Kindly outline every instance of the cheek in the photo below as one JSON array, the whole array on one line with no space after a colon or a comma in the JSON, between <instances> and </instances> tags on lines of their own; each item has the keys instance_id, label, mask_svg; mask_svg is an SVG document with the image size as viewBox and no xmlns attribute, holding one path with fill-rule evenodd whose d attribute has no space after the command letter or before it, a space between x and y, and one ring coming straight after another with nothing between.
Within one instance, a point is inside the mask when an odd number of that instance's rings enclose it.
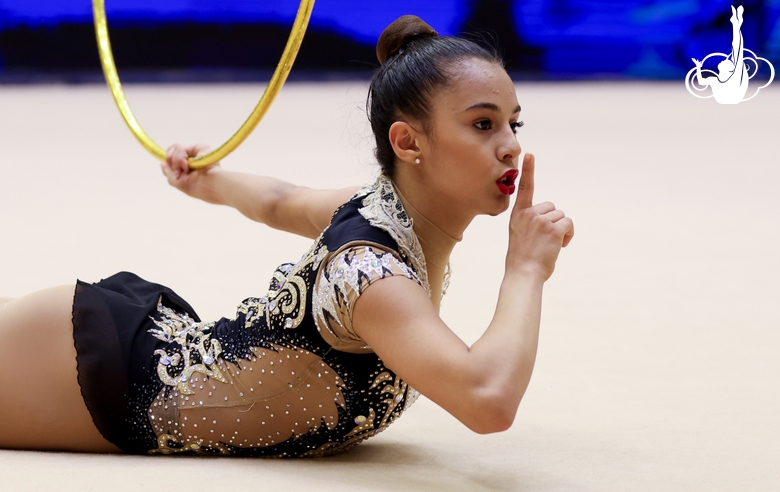
<instances>
[{"instance_id":1,"label":"cheek","mask_svg":"<svg viewBox=\"0 0 780 492\"><path fill-rule=\"evenodd\" d=\"M485 160L484 149L472 136L467 133L459 135L462 138L454 138L450 139L446 142L442 142L440 149L443 161L450 164L454 170L468 173L472 168L477 167Z\"/></svg>"},{"instance_id":2,"label":"cheek","mask_svg":"<svg viewBox=\"0 0 780 492\"><path fill-rule=\"evenodd\" d=\"M447 152L442 157L443 174L446 176L446 180L451 187L455 187L462 190L464 188L473 188L476 182L478 164L475 160L473 155L469 153L470 148L456 145L449 148Z\"/></svg>"},{"instance_id":3,"label":"cheek","mask_svg":"<svg viewBox=\"0 0 780 492\"><path fill-rule=\"evenodd\" d=\"M436 155L435 162L432 171L435 184L434 187L443 193L455 196L474 195L487 191L490 184L485 178L493 171L493 158L488 146L476 136L461 128L454 128L450 131L443 133L437 140L435 149Z\"/></svg>"},{"instance_id":4,"label":"cheek","mask_svg":"<svg viewBox=\"0 0 780 492\"><path fill-rule=\"evenodd\" d=\"M459 176L459 181L462 181L467 186L471 188L475 188L484 186L486 176L493 170L491 157L484 147L472 144L473 145L462 144L457 148L453 149L452 160L455 170Z\"/></svg>"},{"instance_id":5,"label":"cheek","mask_svg":"<svg viewBox=\"0 0 780 492\"><path fill-rule=\"evenodd\" d=\"M456 201L466 201L473 204L489 197L493 189L489 179L486 179L487 172L477 159L471 159L469 155L464 153L454 156L446 182L441 183L447 188L441 192ZM483 203L480 208L486 204Z\"/></svg>"}]
</instances>

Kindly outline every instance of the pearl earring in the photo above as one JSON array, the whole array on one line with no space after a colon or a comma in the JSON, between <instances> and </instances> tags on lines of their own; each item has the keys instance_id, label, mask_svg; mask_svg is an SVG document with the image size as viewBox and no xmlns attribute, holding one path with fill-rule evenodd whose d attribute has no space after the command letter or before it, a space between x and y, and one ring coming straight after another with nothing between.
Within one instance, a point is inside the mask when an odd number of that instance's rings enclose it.
<instances>
[{"instance_id":1,"label":"pearl earring","mask_svg":"<svg viewBox=\"0 0 780 492\"><path fill-rule=\"evenodd\" d=\"M415 163L418 164L422 163L421 162L419 157L415 159Z\"/></svg>"}]
</instances>

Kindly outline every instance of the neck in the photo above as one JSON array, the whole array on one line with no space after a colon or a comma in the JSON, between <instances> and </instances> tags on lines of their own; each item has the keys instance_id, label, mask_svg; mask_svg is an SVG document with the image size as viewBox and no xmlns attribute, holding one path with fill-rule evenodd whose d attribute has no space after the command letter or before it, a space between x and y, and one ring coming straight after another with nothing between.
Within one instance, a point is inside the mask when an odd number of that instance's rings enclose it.
<instances>
[{"instance_id":1,"label":"neck","mask_svg":"<svg viewBox=\"0 0 780 492\"><path fill-rule=\"evenodd\" d=\"M408 176L398 170L393 181L395 187L408 213L412 209L410 216L416 214L422 217L420 221L442 233L457 243L462 240L464 232L475 216L467 213L450 204L442 204L440 200L436 200L436 195L422 185L419 176ZM418 228L415 226L415 234Z\"/></svg>"},{"instance_id":2,"label":"neck","mask_svg":"<svg viewBox=\"0 0 780 492\"><path fill-rule=\"evenodd\" d=\"M425 255L425 261L428 265L429 275L439 277L444 275L444 269L449 261L453 248L464 238L461 230L457 237L452 235L440 227L432 220L425 216L410 200L396 184L395 189L407 214L412 220L412 228L419 241ZM440 277L435 280L441 282Z\"/></svg>"}]
</instances>

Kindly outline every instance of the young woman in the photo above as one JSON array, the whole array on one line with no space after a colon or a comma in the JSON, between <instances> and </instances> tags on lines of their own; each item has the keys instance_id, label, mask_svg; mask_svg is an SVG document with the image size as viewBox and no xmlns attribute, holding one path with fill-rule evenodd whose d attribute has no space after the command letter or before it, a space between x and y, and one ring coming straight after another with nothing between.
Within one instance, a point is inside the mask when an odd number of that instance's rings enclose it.
<instances>
[{"instance_id":1,"label":"young woman","mask_svg":"<svg viewBox=\"0 0 780 492\"><path fill-rule=\"evenodd\" d=\"M231 455L316 456L340 452L385 429L421 392L479 434L509 428L530 378L536 354L543 282L552 274L559 251L573 237L573 222L550 203L532 205L534 157L526 154L519 181L517 128L522 126L514 86L496 55L467 40L440 36L416 16L399 18L384 31L376 47L381 66L371 82L368 107L382 173L375 183L362 189L314 190L267 178L227 172L218 165L190 172L186 158L204 149L172 145L162 169L170 184L195 198L233 206L251 219L316 240L299 261L278 266L266 295L244 300L234 318L205 323L171 290L124 272L97 283L53 288L13 300L0 299L0 357L6 369L0 373L0 446L8 448L165 454L183 452ZM518 195L511 213L506 269L494 315L482 337L469 348L439 319L438 310L447 283L449 254L475 215L505 212L517 187Z\"/></svg>"}]
</instances>

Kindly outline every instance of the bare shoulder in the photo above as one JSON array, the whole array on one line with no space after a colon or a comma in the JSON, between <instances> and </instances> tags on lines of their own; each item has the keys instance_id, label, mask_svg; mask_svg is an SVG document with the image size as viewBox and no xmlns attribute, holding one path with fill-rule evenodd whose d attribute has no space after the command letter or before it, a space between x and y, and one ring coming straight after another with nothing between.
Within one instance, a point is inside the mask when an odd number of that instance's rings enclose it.
<instances>
[{"instance_id":1,"label":"bare shoulder","mask_svg":"<svg viewBox=\"0 0 780 492\"><path fill-rule=\"evenodd\" d=\"M335 210L350 199L353 195L359 191L360 187L356 186L337 189L314 189L303 186L291 186L281 193L278 200L273 215L274 223L268 223L271 227L314 239L327 227Z\"/></svg>"}]
</instances>

